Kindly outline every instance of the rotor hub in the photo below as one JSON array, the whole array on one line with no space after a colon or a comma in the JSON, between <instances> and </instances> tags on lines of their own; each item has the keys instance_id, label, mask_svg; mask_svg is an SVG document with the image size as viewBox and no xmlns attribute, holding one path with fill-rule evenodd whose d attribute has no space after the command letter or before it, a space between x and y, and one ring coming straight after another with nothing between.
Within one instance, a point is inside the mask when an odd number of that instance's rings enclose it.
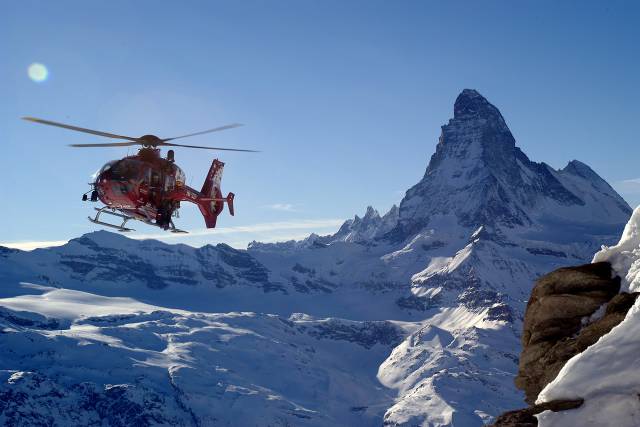
<instances>
[{"instance_id":1,"label":"rotor hub","mask_svg":"<svg viewBox=\"0 0 640 427\"><path fill-rule=\"evenodd\" d=\"M139 138L139 140L143 146L146 146L155 147L159 145L163 142L161 139L154 135L144 135Z\"/></svg>"}]
</instances>

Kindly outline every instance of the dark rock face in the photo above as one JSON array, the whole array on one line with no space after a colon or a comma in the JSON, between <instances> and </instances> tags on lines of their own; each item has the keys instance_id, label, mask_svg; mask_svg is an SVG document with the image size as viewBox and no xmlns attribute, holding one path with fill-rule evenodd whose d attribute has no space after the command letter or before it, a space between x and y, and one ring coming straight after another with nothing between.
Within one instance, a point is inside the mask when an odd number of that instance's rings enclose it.
<instances>
[{"instance_id":1,"label":"dark rock face","mask_svg":"<svg viewBox=\"0 0 640 427\"><path fill-rule=\"evenodd\" d=\"M635 301L637 294L618 293L620 288L620 277L613 277L610 263L603 262L575 267L561 268L539 279L534 288L528 303L523 326L522 343L523 349L521 354L516 386L525 391L527 403L533 404L541 390L554 379L568 360L594 343L623 320L627 312Z\"/></svg>"},{"instance_id":2,"label":"dark rock face","mask_svg":"<svg viewBox=\"0 0 640 427\"><path fill-rule=\"evenodd\" d=\"M382 321L368 321L358 325L345 323L337 320L330 320L325 323L321 323L308 333L318 339L327 339L348 341L369 349L378 344L395 347L402 342L403 336L402 332L390 322Z\"/></svg>"},{"instance_id":3,"label":"dark rock face","mask_svg":"<svg viewBox=\"0 0 640 427\"><path fill-rule=\"evenodd\" d=\"M284 284L270 280L269 270L246 251L235 249L222 243L215 246L207 245L200 248L190 248L186 246L173 246L150 240L132 244L132 241L122 236L116 236L111 233L99 231L71 240L69 244L46 251L54 254L56 258L51 257L51 269L59 269L64 272L72 279L84 282L94 282L99 281L129 283L140 282L152 289L162 289L172 286L213 286L220 288L235 286L254 286L262 289L265 293L272 292L287 293ZM0 247L0 257L29 258L27 253L3 251ZM48 284L57 285L47 276L40 274L40 278Z\"/></svg>"},{"instance_id":4,"label":"dark rock face","mask_svg":"<svg viewBox=\"0 0 640 427\"><path fill-rule=\"evenodd\" d=\"M535 415L545 411L550 410L555 412L579 408L583 403L582 399L576 400L557 400L522 409L507 412L498 417L495 423L490 427L534 427L538 425Z\"/></svg>"}]
</instances>

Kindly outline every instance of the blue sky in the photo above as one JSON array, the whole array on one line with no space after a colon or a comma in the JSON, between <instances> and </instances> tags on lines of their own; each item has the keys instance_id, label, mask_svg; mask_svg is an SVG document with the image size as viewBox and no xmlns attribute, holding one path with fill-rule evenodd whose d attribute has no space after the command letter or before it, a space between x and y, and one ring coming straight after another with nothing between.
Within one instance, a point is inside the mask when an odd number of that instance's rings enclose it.
<instances>
[{"instance_id":1,"label":"blue sky","mask_svg":"<svg viewBox=\"0 0 640 427\"><path fill-rule=\"evenodd\" d=\"M178 225L194 232L191 236L168 239L196 245L224 242L241 247L251 240L278 240L334 231L342 220L373 206L384 212L420 179L436 144L441 126L451 117L453 100L464 87L477 89L501 110L520 147L533 159L558 168L575 158L585 162L616 187L633 206L640 204L640 107L639 2L378 1L295 1L231 1L137 2L25 1L0 3L0 130L5 181L0 190L3 223L0 244L20 242L25 247L63 241L97 228L85 220L93 206L79 201L93 172L106 162L134 151L119 148L74 150L65 144L99 142L99 138L19 121L19 116L30 115L128 135L178 135L233 122L245 123L245 127L191 139L189 143L259 149L261 154L219 153L218 157L227 163L222 190L236 192L237 217L221 216L218 231L207 235L197 208L184 203ZM199 188L215 152L180 149L176 154L178 164L187 172L189 185ZM48 67L49 78L40 84L29 79L27 68L36 61ZM137 223L138 236L157 235L159 230Z\"/></svg>"}]
</instances>

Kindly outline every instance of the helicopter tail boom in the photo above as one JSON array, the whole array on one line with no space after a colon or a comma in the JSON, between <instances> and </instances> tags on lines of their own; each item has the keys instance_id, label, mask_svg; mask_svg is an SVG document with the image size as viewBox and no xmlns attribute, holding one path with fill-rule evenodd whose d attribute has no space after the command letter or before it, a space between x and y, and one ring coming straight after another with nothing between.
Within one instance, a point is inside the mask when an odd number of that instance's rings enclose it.
<instances>
[{"instance_id":1,"label":"helicopter tail boom","mask_svg":"<svg viewBox=\"0 0 640 427\"><path fill-rule=\"evenodd\" d=\"M224 167L224 163L215 158L211 166L196 202L205 220L207 228L214 228L216 224L217 216L223 211L225 202L227 204L231 215L234 216L234 207L233 203L234 197L234 193L229 193L227 197L223 197L220 187L221 180Z\"/></svg>"}]
</instances>

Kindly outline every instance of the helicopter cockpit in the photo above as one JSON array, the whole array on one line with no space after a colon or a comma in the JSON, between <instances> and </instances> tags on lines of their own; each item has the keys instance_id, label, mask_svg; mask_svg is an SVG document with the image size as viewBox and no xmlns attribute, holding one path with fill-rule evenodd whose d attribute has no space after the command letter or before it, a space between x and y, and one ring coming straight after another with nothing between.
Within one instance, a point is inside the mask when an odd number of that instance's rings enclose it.
<instances>
[{"instance_id":1,"label":"helicopter cockpit","mask_svg":"<svg viewBox=\"0 0 640 427\"><path fill-rule=\"evenodd\" d=\"M102 167L95 176L98 177L110 169L114 164L118 162L118 160L112 160L114 161L110 161L103 165Z\"/></svg>"},{"instance_id":2,"label":"helicopter cockpit","mask_svg":"<svg viewBox=\"0 0 640 427\"><path fill-rule=\"evenodd\" d=\"M139 181L142 177L143 171L145 168L143 163L136 160L130 159L125 159L123 160L117 161L110 167L110 171L111 179L121 181Z\"/></svg>"}]
</instances>

